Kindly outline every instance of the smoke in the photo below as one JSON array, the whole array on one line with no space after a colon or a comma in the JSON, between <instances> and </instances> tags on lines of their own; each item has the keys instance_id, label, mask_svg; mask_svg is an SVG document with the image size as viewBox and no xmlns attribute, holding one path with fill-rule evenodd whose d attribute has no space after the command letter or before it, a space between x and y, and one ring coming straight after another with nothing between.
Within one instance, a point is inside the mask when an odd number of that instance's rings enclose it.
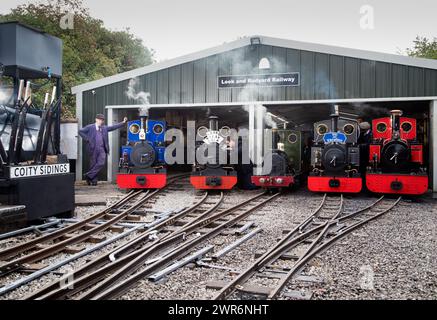
<instances>
[{"instance_id":1,"label":"smoke","mask_svg":"<svg viewBox=\"0 0 437 320\"><path fill-rule=\"evenodd\" d=\"M264 120L265 124L270 127L274 129L277 129L277 124L272 118L272 117L271 113L267 112L267 110L263 105Z\"/></svg>"},{"instance_id":2,"label":"smoke","mask_svg":"<svg viewBox=\"0 0 437 320\"><path fill-rule=\"evenodd\" d=\"M272 114L268 112L266 107L260 104L253 104L251 105L244 105L242 106L243 110L249 113L252 106L256 109L254 110L261 108L264 120L265 125L268 127L275 129L277 128L277 123L273 120L272 115Z\"/></svg>"},{"instance_id":3,"label":"smoke","mask_svg":"<svg viewBox=\"0 0 437 320\"><path fill-rule=\"evenodd\" d=\"M385 108L387 107L382 107L374 105L370 105L366 103L354 103L353 106L359 112L359 116L365 120L365 121L369 121L373 119L384 117L388 116L389 114L390 109Z\"/></svg>"},{"instance_id":4,"label":"smoke","mask_svg":"<svg viewBox=\"0 0 437 320\"><path fill-rule=\"evenodd\" d=\"M266 73L287 72L285 71L293 72L297 70L287 70L287 66L285 62L269 54L265 54L270 63L270 70L260 70L258 65L259 61L262 57L255 54L256 59L248 59L247 54L243 49L231 51L227 58L232 67L231 74L259 74ZM272 88L264 87L259 87L247 85L247 86L238 89L239 91L237 100L244 102L253 102L253 104L247 104L242 106L243 110L249 113L250 106L255 106L255 108L262 108L262 112L265 125L271 128L277 128L277 124L273 119L271 114L267 110L267 108L257 101L272 100Z\"/></svg>"},{"instance_id":5,"label":"smoke","mask_svg":"<svg viewBox=\"0 0 437 320\"><path fill-rule=\"evenodd\" d=\"M137 88L139 83L138 78L133 78L131 79L130 79L126 93L127 97L135 101L140 103L141 105L139 109L140 116L148 116L148 111L150 107L150 101L149 103L150 93L148 92L141 91L137 92Z\"/></svg>"},{"instance_id":6,"label":"smoke","mask_svg":"<svg viewBox=\"0 0 437 320\"><path fill-rule=\"evenodd\" d=\"M326 98L324 99L334 98L338 97L338 93L337 89L334 84L334 81L331 81L328 76L324 71L318 71L315 77L315 85L318 98Z\"/></svg>"}]
</instances>

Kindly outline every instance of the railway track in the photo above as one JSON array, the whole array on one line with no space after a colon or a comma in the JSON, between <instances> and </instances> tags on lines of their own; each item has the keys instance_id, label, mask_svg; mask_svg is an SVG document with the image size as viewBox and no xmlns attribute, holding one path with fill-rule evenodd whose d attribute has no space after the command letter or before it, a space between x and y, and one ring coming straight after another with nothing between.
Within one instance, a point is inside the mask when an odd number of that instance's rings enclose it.
<instances>
[{"instance_id":1,"label":"railway track","mask_svg":"<svg viewBox=\"0 0 437 320\"><path fill-rule=\"evenodd\" d=\"M30 295L25 299L112 299L120 296L138 281L166 268L175 261L188 255L198 247L203 245L208 240L248 217L254 211L276 198L280 194L270 195L262 193L231 207L218 210L219 203L223 200L222 194L219 202L210 209L202 209L200 215L195 216L188 222L177 228L173 225L169 232L163 234L156 241L143 245L138 249L130 251L146 239L147 233L123 246L118 248L108 255L100 257L71 274L66 275L61 279L35 293ZM75 279L67 286L59 286L69 278ZM174 225L175 220L166 222L167 227L171 221ZM192 213L192 207L185 210ZM114 260L114 255L121 255Z\"/></svg>"},{"instance_id":2,"label":"railway track","mask_svg":"<svg viewBox=\"0 0 437 320\"><path fill-rule=\"evenodd\" d=\"M235 278L221 288L213 299L217 300L229 298L238 292L243 293L248 293L247 287L254 283L258 283L257 279L264 277L272 278L276 282L272 287L259 289L258 294L270 299L277 298L293 277L297 275L310 260L334 244L340 239L365 224L383 215L392 209L400 202L401 198L394 200L386 200L383 196L370 205L360 210L352 212L345 212L342 195L336 200L325 195L320 205L300 224L290 231L278 242ZM253 285L249 293L253 294Z\"/></svg>"},{"instance_id":3,"label":"railway track","mask_svg":"<svg viewBox=\"0 0 437 320\"><path fill-rule=\"evenodd\" d=\"M105 240L105 237L98 237L99 234L109 231L119 233L121 228L116 226L121 222L128 221L129 217L137 212L151 200L166 191L166 187L158 190L142 191L132 191L118 201L101 211L81 221L76 222L50 233L0 251L0 278L12 273L29 269L29 264L35 264L44 259L55 255L61 252L69 251L72 246L76 245L79 252L85 248L81 248L77 245L88 243L98 243ZM169 179L168 186L172 186L188 175L184 174L175 176ZM8 291L3 286L0 290L0 294L4 294ZM31 266L29 270L34 270ZM36 268L35 272L39 272Z\"/></svg>"},{"instance_id":4,"label":"railway track","mask_svg":"<svg viewBox=\"0 0 437 320\"><path fill-rule=\"evenodd\" d=\"M213 194L206 192L192 205L179 211L174 214L161 219L152 227L141 233L133 239L125 242L108 253L106 253L93 260L76 270L64 276L34 293L29 295L24 299L66 299L91 286L119 268L129 261L145 251L152 253L166 247L183 239L183 231L189 226L211 214L221 205L224 199L223 191L218 194ZM160 244L155 241L149 243L151 238L155 239L160 236ZM61 285L68 282L68 287Z\"/></svg>"}]
</instances>

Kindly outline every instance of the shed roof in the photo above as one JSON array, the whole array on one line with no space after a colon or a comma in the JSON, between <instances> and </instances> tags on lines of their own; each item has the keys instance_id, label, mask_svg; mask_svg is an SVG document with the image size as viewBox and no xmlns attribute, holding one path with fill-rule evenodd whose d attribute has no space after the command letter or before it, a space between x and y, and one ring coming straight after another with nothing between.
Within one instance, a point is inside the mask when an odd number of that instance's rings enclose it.
<instances>
[{"instance_id":1,"label":"shed roof","mask_svg":"<svg viewBox=\"0 0 437 320\"><path fill-rule=\"evenodd\" d=\"M279 47L302 50L330 54L350 57L397 64L432 69L437 69L437 60L413 57L362 50L350 48L311 43L263 36L253 35L255 36L246 37L214 47L189 54L129 71L79 85L72 88L72 93L75 94L118 82L178 65L197 60L210 56L250 45L253 38L259 38L261 44Z\"/></svg>"}]
</instances>

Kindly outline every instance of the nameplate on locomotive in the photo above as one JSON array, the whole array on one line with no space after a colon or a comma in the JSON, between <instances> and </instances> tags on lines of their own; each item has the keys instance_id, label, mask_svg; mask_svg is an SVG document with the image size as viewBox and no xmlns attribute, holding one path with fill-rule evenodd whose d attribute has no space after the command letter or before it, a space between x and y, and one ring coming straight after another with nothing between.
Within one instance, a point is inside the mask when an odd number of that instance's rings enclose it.
<instances>
[{"instance_id":1,"label":"nameplate on locomotive","mask_svg":"<svg viewBox=\"0 0 437 320\"><path fill-rule=\"evenodd\" d=\"M61 164L34 165L26 166L13 166L9 167L10 179L16 179L32 177L56 175L68 173L70 172L70 167L69 163L63 163Z\"/></svg>"},{"instance_id":2,"label":"nameplate on locomotive","mask_svg":"<svg viewBox=\"0 0 437 320\"><path fill-rule=\"evenodd\" d=\"M339 143L343 144L345 143L347 139L346 135L341 132L327 132L329 133L325 133L323 137L324 143Z\"/></svg>"},{"instance_id":3,"label":"nameplate on locomotive","mask_svg":"<svg viewBox=\"0 0 437 320\"><path fill-rule=\"evenodd\" d=\"M220 135L219 131L209 131L206 133L206 137L203 141L207 144L215 143L219 144L225 139Z\"/></svg>"}]
</instances>

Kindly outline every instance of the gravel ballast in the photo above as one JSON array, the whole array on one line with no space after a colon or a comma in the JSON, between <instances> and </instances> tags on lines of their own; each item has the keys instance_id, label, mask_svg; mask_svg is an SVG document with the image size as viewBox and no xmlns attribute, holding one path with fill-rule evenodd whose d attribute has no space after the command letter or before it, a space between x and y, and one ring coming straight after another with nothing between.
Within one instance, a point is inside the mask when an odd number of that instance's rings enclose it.
<instances>
[{"instance_id":1,"label":"gravel ballast","mask_svg":"<svg viewBox=\"0 0 437 320\"><path fill-rule=\"evenodd\" d=\"M437 216L435 200L427 199L425 201L415 202L404 201L391 212L346 236L331 248L309 262L302 273L323 279L323 283L316 283L300 287L299 283L289 283L292 289L312 290L312 299L437 299ZM323 195L310 193L301 189L282 195L250 215L244 222L254 222L253 228L262 228L259 233L216 261L207 261L212 265L222 267L227 270L198 266L192 263L174 272L164 279L155 283L142 279L119 299L210 299L216 294L216 290L207 289L206 285L212 281L229 281L234 277L236 272L245 268L255 261L255 252L264 252L283 236L283 230L290 230L306 218L320 203ZM203 194L192 189L189 184L185 184L183 189L173 188L155 199L142 218L143 222L150 222L155 213L179 210L191 204ZM90 260L122 243L123 239L61 268L1 297L0 299L18 299L59 277L63 271L76 269ZM196 248L197 250L214 244L214 253L243 236L226 233L209 240ZM371 196L360 195L345 197L345 211L352 211L365 207L378 198ZM234 190L225 194L224 208L234 205L258 194L261 190L251 191ZM81 220L103 209L102 205L92 207L77 207L75 214ZM35 237L32 233L0 242L0 249ZM19 278L20 274L11 274L1 280L1 286ZM66 254L61 253L42 262L53 263L64 258ZM265 278L255 284L272 286L272 279ZM111 194L109 202L122 195ZM290 299L281 295L280 299ZM128 237L133 238L135 233Z\"/></svg>"}]
</instances>

